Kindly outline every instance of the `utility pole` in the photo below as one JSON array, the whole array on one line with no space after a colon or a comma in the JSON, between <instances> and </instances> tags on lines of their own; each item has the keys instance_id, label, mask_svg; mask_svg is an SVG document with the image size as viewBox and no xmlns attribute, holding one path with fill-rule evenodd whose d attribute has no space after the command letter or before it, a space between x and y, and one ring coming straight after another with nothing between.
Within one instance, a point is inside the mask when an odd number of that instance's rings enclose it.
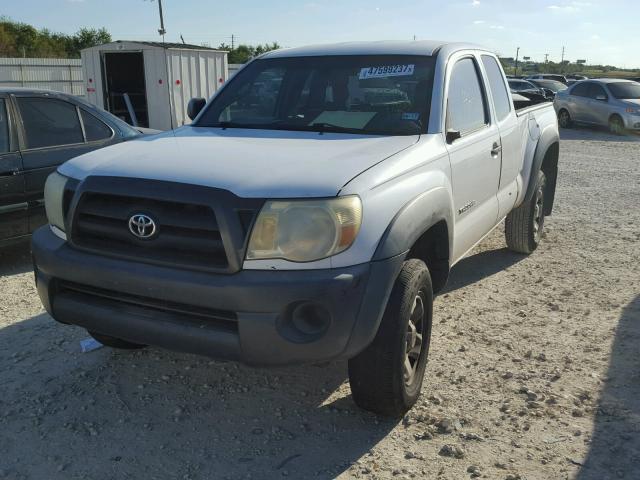
<instances>
[{"instance_id":1,"label":"utility pole","mask_svg":"<svg viewBox=\"0 0 640 480\"><path fill-rule=\"evenodd\" d=\"M233 51L235 48L235 36L236 35L232 34L231 38L232 44L231 46Z\"/></svg>"},{"instance_id":2,"label":"utility pole","mask_svg":"<svg viewBox=\"0 0 640 480\"><path fill-rule=\"evenodd\" d=\"M560 69L560 73L563 73L564 67L564 60L565 48L564 45L562 48L561 61Z\"/></svg>"},{"instance_id":3,"label":"utility pole","mask_svg":"<svg viewBox=\"0 0 640 480\"><path fill-rule=\"evenodd\" d=\"M520 47L517 47L517 49L515 61L515 67L514 76L517 76L518 62L519 53Z\"/></svg>"},{"instance_id":4,"label":"utility pole","mask_svg":"<svg viewBox=\"0 0 640 480\"><path fill-rule=\"evenodd\" d=\"M160 28L158 31L159 35L163 36L167 33L166 32L164 25L163 13L162 4L162 0L158 0L159 11L160 23Z\"/></svg>"},{"instance_id":5,"label":"utility pole","mask_svg":"<svg viewBox=\"0 0 640 480\"><path fill-rule=\"evenodd\" d=\"M545 64L548 63L548 58L549 54L547 53L544 54L545 58Z\"/></svg>"}]
</instances>

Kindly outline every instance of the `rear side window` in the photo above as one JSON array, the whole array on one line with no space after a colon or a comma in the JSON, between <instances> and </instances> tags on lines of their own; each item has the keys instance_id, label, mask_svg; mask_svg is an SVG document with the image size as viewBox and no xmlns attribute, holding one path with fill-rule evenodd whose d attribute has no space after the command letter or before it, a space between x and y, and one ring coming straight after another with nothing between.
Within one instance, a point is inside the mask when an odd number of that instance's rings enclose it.
<instances>
[{"instance_id":1,"label":"rear side window","mask_svg":"<svg viewBox=\"0 0 640 480\"><path fill-rule=\"evenodd\" d=\"M578 83L571 91L571 95L585 97L589 96L588 95L589 87L590 83Z\"/></svg>"},{"instance_id":2,"label":"rear side window","mask_svg":"<svg viewBox=\"0 0 640 480\"><path fill-rule=\"evenodd\" d=\"M84 139L76 107L70 103L60 100L51 98L19 97L17 100L25 129L27 148L36 148L83 143Z\"/></svg>"},{"instance_id":3,"label":"rear side window","mask_svg":"<svg viewBox=\"0 0 640 480\"><path fill-rule=\"evenodd\" d=\"M593 83L592 82L589 86L589 97L593 99L595 99L598 97L602 97L606 98L608 97L603 87L597 84Z\"/></svg>"},{"instance_id":4,"label":"rear side window","mask_svg":"<svg viewBox=\"0 0 640 480\"><path fill-rule=\"evenodd\" d=\"M81 109L81 115L87 142L97 141L101 140L108 139L112 136L112 130L103 122L91 114Z\"/></svg>"},{"instance_id":5,"label":"rear side window","mask_svg":"<svg viewBox=\"0 0 640 480\"><path fill-rule=\"evenodd\" d=\"M502 120L507 117L511 110L510 103L502 72L502 71L494 57L487 55L482 55L482 60L487 76L498 120Z\"/></svg>"},{"instance_id":6,"label":"rear side window","mask_svg":"<svg viewBox=\"0 0 640 480\"><path fill-rule=\"evenodd\" d=\"M485 99L477 67L473 59L465 58L458 61L453 68L449 86L447 108L447 128L459 131L463 134L479 129L488 123L487 119Z\"/></svg>"},{"instance_id":7,"label":"rear side window","mask_svg":"<svg viewBox=\"0 0 640 480\"><path fill-rule=\"evenodd\" d=\"M0 154L9 152L10 148L9 137L9 127L6 106L4 99L0 98Z\"/></svg>"}]
</instances>

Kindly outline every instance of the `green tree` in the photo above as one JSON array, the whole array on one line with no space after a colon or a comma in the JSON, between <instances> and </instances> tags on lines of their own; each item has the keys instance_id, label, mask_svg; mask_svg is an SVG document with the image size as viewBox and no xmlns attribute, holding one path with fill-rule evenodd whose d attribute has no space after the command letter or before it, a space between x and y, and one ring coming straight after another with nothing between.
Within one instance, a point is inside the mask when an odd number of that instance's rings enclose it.
<instances>
[{"instance_id":1,"label":"green tree","mask_svg":"<svg viewBox=\"0 0 640 480\"><path fill-rule=\"evenodd\" d=\"M229 45L224 43L220 44L219 49L228 51L228 62L231 64L242 64L247 62L254 57L260 55L269 51L278 49L282 47L276 42L270 44L268 43L261 45L254 46L242 44L232 49Z\"/></svg>"},{"instance_id":2,"label":"green tree","mask_svg":"<svg viewBox=\"0 0 640 480\"><path fill-rule=\"evenodd\" d=\"M52 32L46 29L38 30L30 25L14 21L5 17L0 17L0 55L10 57L41 57L45 58L52 57L63 58L67 57L78 58L82 49L111 41L111 36L104 28L98 29L82 28L73 35Z\"/></svg>"},{"instance_id":3,"label":"green tree","mask_svg":"<svg viewBox=\"0 0 640 480\"><path fill-rule=\"evenodd\" d=\"M71 38L69 53L73 56L80 56L80 51L83 49L111 42L112 38L108 31L104 28L99 29L81 28Z\"/></svg>"}]
</instances>

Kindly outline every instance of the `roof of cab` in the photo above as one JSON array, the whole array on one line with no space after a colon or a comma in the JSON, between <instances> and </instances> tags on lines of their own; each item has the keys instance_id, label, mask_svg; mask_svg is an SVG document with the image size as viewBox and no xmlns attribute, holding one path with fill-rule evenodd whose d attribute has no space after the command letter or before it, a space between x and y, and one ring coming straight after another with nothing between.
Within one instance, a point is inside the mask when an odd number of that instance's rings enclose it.
<instances>
[{"instance_id":1,"label":"roof of cab","mask_svg":"<svg viewBox=\"0 0 640 480\"><path fill-rule=\"evenodd\" d=\"M64 92L60 92L48 89L39 88L21 87L0 87L0 93L9 94L19 94L23 93L32 94L30 93L37 94L48 94L63 95L67 95L72 96L69 94L65 94Z\"/></svg>"},{"instance_id":2,"label":"roof of cab","mask_svg":"<svg viewBox=\"0 0 640 480\"><path fill-rule=\"evenodd\" d=\"M451 53L458 50L481 50L486 51L486 49L477 45L465 43L457 43L428 40L420 40L416 41L370 41L323 44L281 49L268 52L259 58L278 58L312 56L351 55L419 55L430 56L434 55L440 50L445 48Z\"/></svg>"}]
</instances>

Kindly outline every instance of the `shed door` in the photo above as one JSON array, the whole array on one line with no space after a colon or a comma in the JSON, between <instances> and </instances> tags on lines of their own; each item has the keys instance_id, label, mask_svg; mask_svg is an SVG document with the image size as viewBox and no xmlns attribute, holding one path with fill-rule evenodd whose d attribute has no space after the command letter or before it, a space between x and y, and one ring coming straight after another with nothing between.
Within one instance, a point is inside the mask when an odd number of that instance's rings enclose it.
<instances>
[{"instance_id":1,"label":"shed door","mask_svg":"<svg viewBox=\"0 0 640 480\"><path fill-rule=\"evenodd\" d=\"M145 127L149 127L146 85L143 52L104 52L102 57L103 71L104 101L105 109L130 124Z\"/></svg>"}]
</instances>

